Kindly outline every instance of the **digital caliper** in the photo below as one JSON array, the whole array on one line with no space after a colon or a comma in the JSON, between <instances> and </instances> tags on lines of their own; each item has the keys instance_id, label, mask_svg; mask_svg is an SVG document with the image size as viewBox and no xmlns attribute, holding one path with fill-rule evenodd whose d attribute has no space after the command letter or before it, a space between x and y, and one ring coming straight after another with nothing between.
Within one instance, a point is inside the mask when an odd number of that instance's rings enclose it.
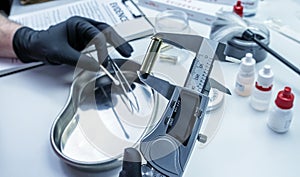
<instances>
[{"instance_id":1,"label":"digital caliper","mask_svg":"<svg viewBox=\"0 0 300 177\"><path fill-rule=\"evenodd\" d=\"M224 45L214 41L195 35L163 33L158 33L153 36L139 73L139 77L141 81L169 100L164 113L157 125L141 140L140 145L140 153L136 149L130 148L126 149L124 153L123 168L119 176L122 177L181 177L183 173L199 133L202 124L209 99L208 95L211 87L215 87L224 92L230 93L229 90L219 84L215 80L210 81L209 76L215 60L225 60L224 51ZM162 42L164 42L196 53L195 57L190 68L184 87L173 85L166 81L151 75L151 71L160 49ZM148 164L141 165L141 153Z\"/></svg>"}]
</instances>

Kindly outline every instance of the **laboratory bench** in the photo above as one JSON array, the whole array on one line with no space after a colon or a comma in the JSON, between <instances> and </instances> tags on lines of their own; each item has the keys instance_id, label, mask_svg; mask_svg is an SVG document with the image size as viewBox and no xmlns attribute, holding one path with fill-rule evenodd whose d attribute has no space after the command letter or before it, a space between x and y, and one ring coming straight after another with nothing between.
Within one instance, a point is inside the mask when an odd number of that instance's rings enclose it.
<instances>
[{"instance_id":1,"label":"laboratory bench","mask_svg":"<svg viewBox=\"0 0 300 177\"><path fill-rule=\"evenodd\" d=\"M232 177L236 176L251 177L294 177L299 175L300 153L300 143L299 139L300 133L300 77L268 53L266 59L256 65L256 70L260 69L266 64L271 66L275 76L273 89L272 104L278 91L289 85L295 96L292 124L288 132L283 134L274 133L265 123L270 111L261 112L255 111L249 104L249 97L240 97L234 91L234 84L239 65L235 63L225 62L216 62L225 84L232 92L232 96L226 95L223 103L219 121L212 131L207 143L203 144L197 141L184 173L184 177ZM7 177L88 177L117 177L119 172L120 168L102 172L88 172L79 170L65 164L52 150L50 142L50 130L53 122L66 103L74 75L74 68L66 65L45 65L0 78L0 111L0 177ZM259 2L258 12L252 20L264 21L271 17L280 19L287 25L299 32L300 22L300 2L293 0L282 1L278 0L264 0ZM270 29L271 38L269 46L300 68L300 44ZM210 26L191 21L191 28L201 36L209 37ZM144 53L148 45L149 39L143 39L131 42L135 50L134 56ZM150 15L157 14L157 11L141 7L145 13ZM11 12L15 13L22 8L15 5Z\"/></svg>"}]
</instances>

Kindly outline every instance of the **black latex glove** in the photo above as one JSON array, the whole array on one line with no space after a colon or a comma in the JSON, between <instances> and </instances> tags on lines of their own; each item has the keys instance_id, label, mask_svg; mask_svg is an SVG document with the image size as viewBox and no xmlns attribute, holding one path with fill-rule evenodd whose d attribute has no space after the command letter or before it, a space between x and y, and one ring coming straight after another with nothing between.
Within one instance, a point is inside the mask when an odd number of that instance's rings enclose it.
<instances>
[{"instance_id":1,"label":"black latex glove","mask_svg":"<svg viewBox=\"0 0 300 177\"><path fill-rule=\"evenodd\" d=\"M112 27L105 23L99 22L86 18L75 16L65 21L53 26L46 30L37 31L27 27L22 27L18 29L14 36L13 43L14 50L18 58L23 62L27 62L42 61L46 63L57 64L66 64L79 67L94 71L99 71L99 62L101 63L108 57L107 42L114 46L121 55L125 57L129 57L134 49L121 37L116 32ZM97 61L86 55L81 53L82 49L94 44L98 55L98 61Z\"/></svg>"}]
</instances>

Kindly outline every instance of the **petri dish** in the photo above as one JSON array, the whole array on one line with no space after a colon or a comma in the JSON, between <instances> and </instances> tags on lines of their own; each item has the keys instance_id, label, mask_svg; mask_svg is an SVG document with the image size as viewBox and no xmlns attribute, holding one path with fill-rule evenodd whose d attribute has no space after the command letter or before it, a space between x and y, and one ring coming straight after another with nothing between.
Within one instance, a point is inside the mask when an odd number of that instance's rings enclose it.
<instances>
[{"instance_id":1,"label":"petri dish","mask_svg":"<svg viewBox=\"0 0 300 177\"><path fill-rule=\"evenodd\" d=\"M155 18L155 33L163 32L168 33L186 33L186 34L190 33L189 21L188 16L184 11L178 10L165 10L157 15Z\"/></svg>"}]
</instances>

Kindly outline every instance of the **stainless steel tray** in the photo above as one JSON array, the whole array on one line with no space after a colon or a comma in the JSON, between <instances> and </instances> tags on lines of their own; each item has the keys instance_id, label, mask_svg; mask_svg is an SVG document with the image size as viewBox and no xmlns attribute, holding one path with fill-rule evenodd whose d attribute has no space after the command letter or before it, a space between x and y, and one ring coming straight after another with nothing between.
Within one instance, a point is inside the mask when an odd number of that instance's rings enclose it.
<instances>
[{"instance_id":1,"label":"stainless steel tray","mask_svg":"<svg viewBox=\"0 0 300 177\"><path fill-rule=\"evenodd\" d=\"M120 91L120 87L113 84L109 78L105 73L95 73L87 71L82 71L77 75L72 84L67 102L62 110L57 117L52 126L51 131L51 144L56 154L66 163L72 166L85 170L106 170L121 166L123 149L127 147L134 147L138 146L139 141L156 123L159 116L157 116L158 100L158 95L153 92L149 87L141 83L138 78L136 72L140 67L140 65L132 61L121 59L115 59L115 61L121 69L123 73L131 84L133 92L136 96L138 105L138 109L132 111L126 105L126 100Z\"/></svg>"}]
</instances>

